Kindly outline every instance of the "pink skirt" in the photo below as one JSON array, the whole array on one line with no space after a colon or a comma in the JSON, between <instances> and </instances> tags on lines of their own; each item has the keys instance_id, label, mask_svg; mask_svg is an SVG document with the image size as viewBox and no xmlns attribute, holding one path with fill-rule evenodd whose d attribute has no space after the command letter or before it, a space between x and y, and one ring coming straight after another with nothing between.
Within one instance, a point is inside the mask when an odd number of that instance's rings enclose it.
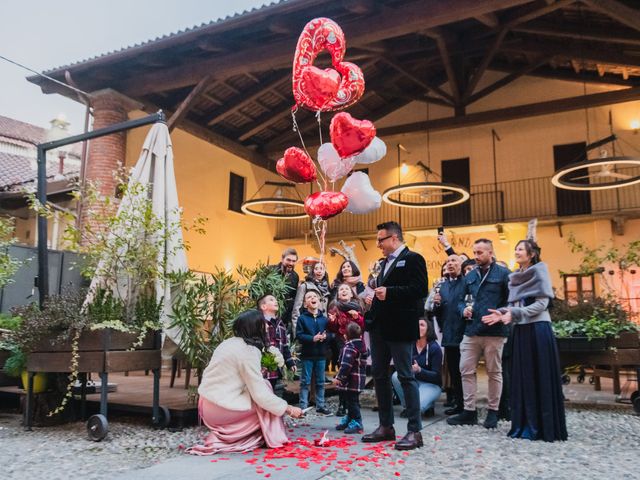
<instances>
[{"instance_id":1,"label":"pink skirt","mask_svg":"<svg viewBox=\"0 0 640 480\"><path fill-rule=\"evenodd\" d=\"M236 411L225 409L200 396L199 403L199 416L210 431L205 440L204 445L196 445L186 450L187 453L198 455L210 455L218 453L244 452L252 450L265 444L270 448L278 448L289 442L286 433L283 418L267 411L252 403L252 408L247 411Z\"/></svg>"}]
</instances>

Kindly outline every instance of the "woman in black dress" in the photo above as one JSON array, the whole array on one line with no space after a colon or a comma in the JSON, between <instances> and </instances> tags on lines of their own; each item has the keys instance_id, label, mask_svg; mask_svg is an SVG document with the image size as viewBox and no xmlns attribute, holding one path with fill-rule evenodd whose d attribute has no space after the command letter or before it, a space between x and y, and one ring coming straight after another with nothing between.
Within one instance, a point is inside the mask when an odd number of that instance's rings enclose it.
<instances>
[{"instance_id":1,"label":"woman in black dress","mask_svg":"<svg viewBox=\"0 0 640 480\"><path fill-rule=\"evenodd\" d=\"M513 438L526 438L532 440L556 441L568 439L561 382L561 373L556 342L553 332L549 312L549 305L554 296L547 266L540 261L540 249L534 240L522 240L517 245L515 251L515 259L520 268L509 276L509 307L499 310L490 310L491 313L483 318L483 322L490 324L501 322L514 324L511 381L511 408L512 426L508 435Z\"/></svg>"}]
</instances>

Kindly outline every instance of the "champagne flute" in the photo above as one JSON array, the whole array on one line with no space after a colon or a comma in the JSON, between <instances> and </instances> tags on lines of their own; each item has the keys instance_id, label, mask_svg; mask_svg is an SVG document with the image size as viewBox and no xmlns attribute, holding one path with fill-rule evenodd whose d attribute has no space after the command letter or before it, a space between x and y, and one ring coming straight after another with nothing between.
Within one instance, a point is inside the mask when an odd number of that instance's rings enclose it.
<instances>
[{"instance_id":1,"label":"champagne flute","mask_svg":"<svg viewBox=\"0 0 640 480\"><path fill-rule=\"evenodd\" d=\"M378 261L373 261L369 267L369 271L374 280L378 277L381 272L382 268L381 263Z\"/></svg>"},{"instance_id":2,"label":"champagne flute","mask_svg":"<svg viewBox=\"0 0 640 480\"><path fill-rule=\"evenodd\" d=\"M473 295L471 294L466 294L464 298L465 306L473 311L474 299ZM467 320L471 320L469 317Z\"/></svg>"}]
</instances>

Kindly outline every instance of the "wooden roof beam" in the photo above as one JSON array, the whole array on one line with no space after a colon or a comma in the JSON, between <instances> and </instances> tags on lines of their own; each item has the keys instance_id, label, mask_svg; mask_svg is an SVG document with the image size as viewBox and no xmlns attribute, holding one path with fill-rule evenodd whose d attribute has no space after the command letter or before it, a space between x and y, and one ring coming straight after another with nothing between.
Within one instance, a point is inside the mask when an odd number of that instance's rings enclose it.
<instances>
[{"instance_id":1,"label":"wooden roof beam","mask_svg":"<svg viewBox=\"0 0 640 480\"><path fill-rule=\"evenodd\" d=\"M407 70L395 59L389 56L379 57L383 61L400 73L405 77L424 89L424 90L429 91L442 98L450 104L455 104L455 98L437 86L422 80L412 73Z\"/></svg>"},{"instance_id":2,"label":"wooden roof beam","mask_svg":"<svg viewBox=\"0 0 640 480\"><path fill-rule=\"evenodd\" d=\"M485 14L473 17L478 21L486 26L490 28L496 28L501 24L497 16L494 12L490 12Z\"/></svg>"},{"instance_id":3,"label":"wooden roof beam","mask_svg":"<svg viewBox=\"0 0 640 480\"><path fill-rule=\"evenodd\" d=\"M286 73L272 76L267 79L264 84L258 84L246 92L242 92L225 102L223 106L212 113L205 123L209 126L219 122L241 109L269 91L278 87L290 79L290 72ZM224 105L232 105L229 109Z\"/></svg>"},{"instance_id":4,"label":"wooden roof beam","mask_svg":"<svg viewBox=\"0 0 640 480\"><path fill-rule=\"evenodd\" d=\"M549 59L548 57L544 57L536 61L535 61L514 72L510 73L497 81L481 90L468 98L466 105L469 105L501 88L523 76L526 75L547 63Z\"/></svg>"},{"instance_id":5,"label":"wooden roof beam","mask_svg":"<svg viewBox=\"0 0 640 480\"><path fill-rule=\"evenodd\" d=\"M449 86L453 96L453 102L456 106L460 106L462 102L462 94L460 82L454 66L452 55L449 49L450 44L454 49L456 41L450 33L441 28L437 28L435 29L427 30L426 33L434 39L438 48L444 68L448 78Z\"/></svg>"},{"instance_id":6,"label":"wooden roof beam","mask_svg":"<svg viewBox=\"0 0 640 480\"><path fill-rule=\"evenodd\" d=\"M192 107L199 96L205 89L212 80L212 76L207 76L200 81L190 92L167 122L167 125L170 132L182 121Z\"/></svg>"},{"instance_id":7,"label":"wooden roof beam","mask_svg":"<svg viewBox=\"0 0 640 480\"><path fill-rule=\"evenodd\" d=\"M581 63L585 62L600 63L611 65L624 66L637 68L640 67L640 57L633 55L628 55L621 53L619 49L598 48L588 45L583 46L561 42L545 41L538 40L534 41L524 41L516 44L503 46L503 50L518 53L528 51L533 53L550 55L568 60L576 60Z\"/></svg>"},{"instance_id":8,"label":"wooden roof beam","mask_svg":"<svg viewBox=\"0 0 640 480\"><path fill-rule=\"evenodd\" d=\"M379 129L377 133L379 137L399 135L427 131L425 130L436 131L449 130L486 124L565 112L607 105L636 101L640 93L640 87L633 87L627 89L560 99L530 104L521 105L493 110L474 113L459 117L451 117Z\"/></svg>"},{"instance_id":9,"label":"wooden roof beam","mask_svg":"<svg viewBox=\"0 0 640 480\"><path fill-rule=\"evenodd\" d=\"M587 40L605 43L616 43L636 46L640 46L640 38L636 35L626 35L622 34L618 31L612 31L609 29L600 29L590 25L588 29L567 25L557 25L546 22L541 24L537 23L533 25L519 26L513 29L514 32L551 37L576 39L579 40Z\"/></svg>"},{"instance_id":10,"label":"wooden roof beam","mask_svg":"<svg viewBox=\"0 0 640 480\"><path fill-rule=\"evenodd\" d=\"M475 17L490 12L530 3L530 0L488 0L480 2L476 0L424 0L412 3L408 7L387 11L373 15L364 21L360 18L341 24L343 30L348 32L349 46L360 46L422 30ZM233 51L195 64L179 65L165 70L123 79L118 88L129 95L145 95L153 92L173 89L196 84L200 79L214 71L216 78L226 78L248 71L257 71L290 66L293 45L295 41L290 38L252 48L249 52ZM33 78L41 84L47 83Z\"/></svg>"},{"instance_id":11,"label":"wooden roof beam","mask_svg":"<svg viewBox=\"0 0 640 480\"><path fill-rule=\"evenodd\" d=\"M467 104L468 99L470 98L483 75L485 73L488 66L498 51L507 33L507 28L502 28L496 36L492 44L488 50L471 78L463 96L463 103Z\"/></svg>"},{"instance_id":12,"label":"wooden roof beam","mask_svg":"<svg viewBox=\"0 0 640 480\"><path fill-rule=\"evenodd\" d=\"M640 32L640 10L632 8L616 0L582 0L586 5L605 14L619 22Z\"/></svg>"},{"instance_id":13,"label":"wooden roof beam","mask_svg":"<svg viewBox=\"0 0 640 480\"><path fill-rule=\"evenodd\" d=\"M574 71L564 68L553 68L551 65L554 59L549 59L549 67L542 66L528 73L528 75L535 77L556 80L570 81L584 83L583 82L604 85L611 85L631 87L640 85L640 79L637 78L624 81L620 75L611 73L607 73L602 69L602 76L598 72L586 70L581 71L580 76L576 75ZM514 73L516 67L502 62L495 62L490 65L490 70L499 71L509 73Z\"/></svg>"}]
</instances>

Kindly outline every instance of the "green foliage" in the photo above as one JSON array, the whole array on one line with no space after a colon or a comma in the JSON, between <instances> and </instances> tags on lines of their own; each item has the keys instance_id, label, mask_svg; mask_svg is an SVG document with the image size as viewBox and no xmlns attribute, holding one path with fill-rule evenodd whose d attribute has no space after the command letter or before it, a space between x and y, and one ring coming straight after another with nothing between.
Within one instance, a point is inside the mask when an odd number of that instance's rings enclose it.
<instances>
[{"instance_id":1,"label":"green foliage","mask_svg":"<svg viewBox=\"0 0 640 480\"><path fill-rule=\"evenodd\" d=\"M0 217L0 288L13 282L12 278L21 265L21 262L10 255L7 248L16 241L13 236L14 230L12 219L3 217Z\"/></svg>"},{"instance_id":2,"label":"green foliage","mask_svg":"<svg viewBox=\"0 0 640 480\"><path fill-rule=\"evenodd\" d=\"M267 293L274 294L282 307L287 286L284 278L267 265L260 263L252 268L239 266L237 279L229 272L218 268L212 273L198 274L187 272L173 275L172 280L179 288L179 294L173 303L172 326L181 330L180 350L188 362L195 368L203 369L208 363L215 348L223 341L232 336L232 324L236 317L245 310L255 308L257 299Z\"/></svg>"},{"instance_id":3,"label":"green foliage","mask_svg":"<svg viewBox=\"0 0 640 480\"><path fill-rule=\"evenodd\" d=\"M558 337L585 336L590 340L594 338L617 337L624 332L638 332L638 326L629 320L627 313L611 296L607 298L597 298L590 302L584 302L571 307L567 302L558 302L551 312L552 316L554 333Z\"/></svg>"},{"instance_id":4,"label":"green foliage","mask_svg":"<svg viewBox=\"0 0 640 480\"><path fill-rule=\"evenodd\" d=\"M0 343L0 349L7 350L11 353L5 362L3 369L6 374L12 377L19 377L26 368L27 362L27 356L16 344L6 340L1 342Z\"/></svg>"},{"instance_id":5,"label":"green foliage","mask_svg":"<svg viewBox=\"0 0 640 480\"><path fill-rule=\"evenodd\" d=\"M12 331L17 329L20 325L22 320L18 317L11 315L0 313L0 329L5 330L10 330Z\"/></svg>"}]
</instances>

